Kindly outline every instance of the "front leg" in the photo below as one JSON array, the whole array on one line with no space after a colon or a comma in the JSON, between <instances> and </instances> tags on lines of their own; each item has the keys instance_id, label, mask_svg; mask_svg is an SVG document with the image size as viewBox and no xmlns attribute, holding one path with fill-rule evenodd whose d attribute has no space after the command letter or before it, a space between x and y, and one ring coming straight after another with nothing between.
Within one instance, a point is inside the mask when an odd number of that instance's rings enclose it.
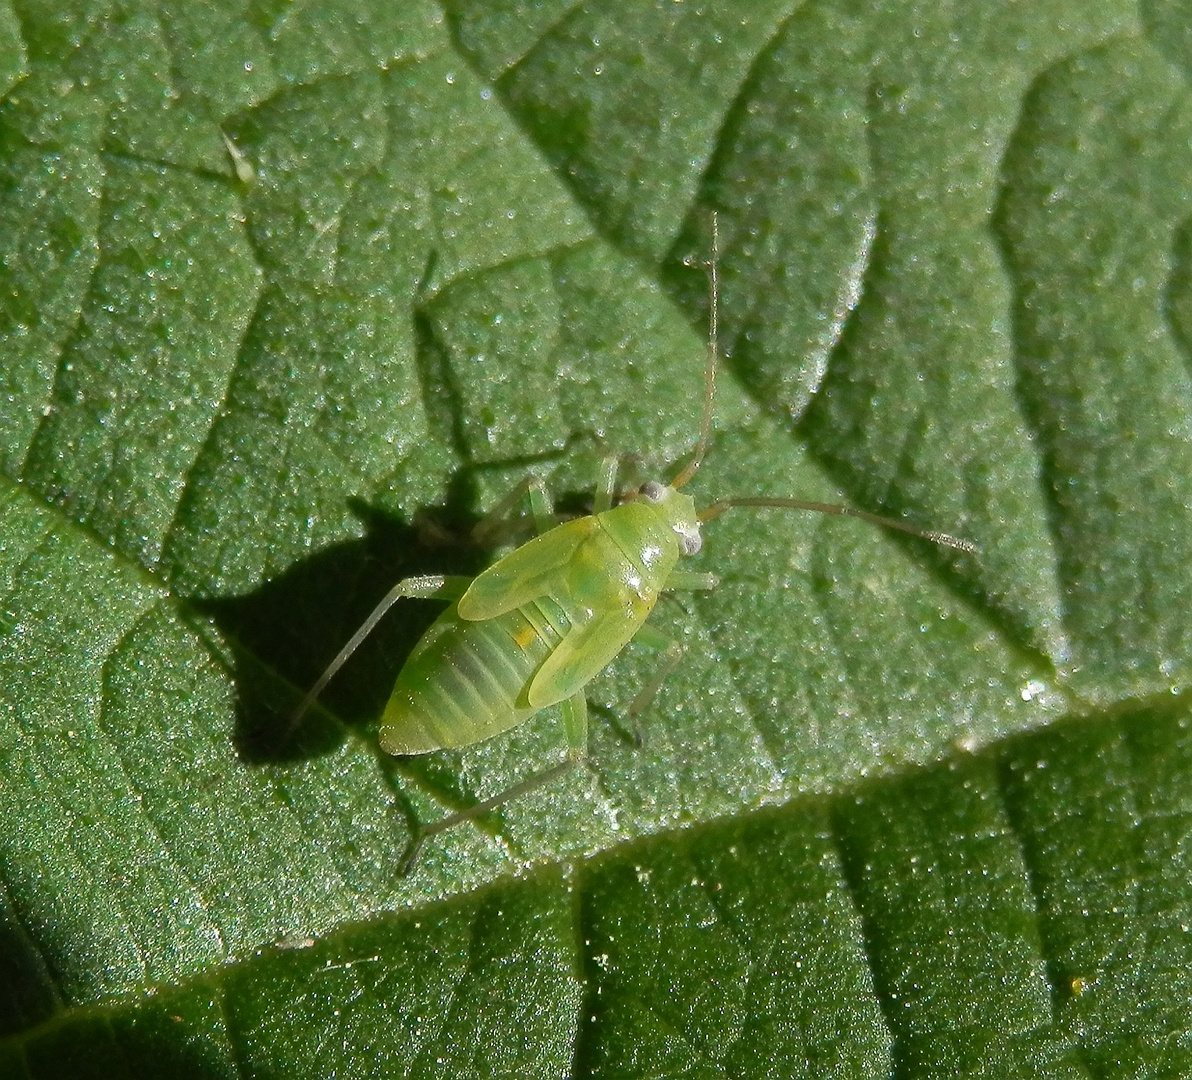
<instances>
[{"instance_id":1,"label":"front leg","mask_svg":"<svg viewBox=\"0 0 1192 1080\"><path fill-rule=\"evenodd\" d=\"M719 580L715 574L677 570L672 570L663 587L665 592L682 591L713 590L719 585Z\"/></svg>"},{"instance_id":2,"label":"front leg","mask_svg":"<svg viewBox=\"0 0 1192 1080\"><path fill-rule=\"evenodd\" d=\"M521 481L490 510L484 516L471 531L472 541L482 545L493 543L499 539L510 513L528 495L537 534L548 532L557 522L542 480L533 476L527 476Z\"/></svg>"}]
</instances>

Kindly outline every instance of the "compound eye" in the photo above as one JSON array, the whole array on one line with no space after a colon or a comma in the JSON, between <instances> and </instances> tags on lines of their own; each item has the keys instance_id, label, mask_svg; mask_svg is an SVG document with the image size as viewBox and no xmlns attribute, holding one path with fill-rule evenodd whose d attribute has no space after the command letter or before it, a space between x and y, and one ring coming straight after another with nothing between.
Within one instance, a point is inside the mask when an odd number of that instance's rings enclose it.
<instances>
[{"instance_id":1,"label":"compound eye","mask_svg":"<svg viewBox=\"0 0 1192 1080\"><path fill-rule=\"evenodd\" d=\"M648 481L641 487L641 494L649 501L653 503L661 503L666 497L667 488L663 485L654 481Z\"/></svg>"},{"instance_id":2,"label":"compound eye","mask_svg":"<svg viewBox=\"0 0 1192 1080\"><path fill-rule=\"evenodd\" d=\"M685 556L691 556L696 554L701 550L702 544L702 535L697 531L690 532L682 532L678 534L680 551Z\"/></svg>"}]
</instances>

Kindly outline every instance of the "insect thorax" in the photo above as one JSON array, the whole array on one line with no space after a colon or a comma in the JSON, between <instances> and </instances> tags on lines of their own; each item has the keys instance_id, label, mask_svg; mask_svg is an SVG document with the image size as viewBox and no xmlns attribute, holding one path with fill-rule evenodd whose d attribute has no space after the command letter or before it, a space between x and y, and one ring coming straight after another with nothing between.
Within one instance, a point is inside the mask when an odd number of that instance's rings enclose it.
<instances>
[{"instance_id":1,"label":"insect thorax","mask_svg":"<svg viewBox=\"0 0 1192 1080\"><path fill-rule=\"evenodd\" d=\"M642 489L638 498L600 516L602 525L625 555L638 564L648 576L659 575L663 581L679 557L696 553L701 545L700 528L693 501L690 497L662 484L648 483Z\"/></svg>"},{"instance_id":2,"label":"insect thorax","mask_svg":"<svg viewBox=\"0 0 1192 1080\"><path fill-rule=\"evenodd\" d=\"M643 485L640 493L644 502L656 509L660 517L676 536L680 554L687 556L697 554L703 544L699 521L693 500L673 487L651 481Z\"/></svg>"}]
</instances>

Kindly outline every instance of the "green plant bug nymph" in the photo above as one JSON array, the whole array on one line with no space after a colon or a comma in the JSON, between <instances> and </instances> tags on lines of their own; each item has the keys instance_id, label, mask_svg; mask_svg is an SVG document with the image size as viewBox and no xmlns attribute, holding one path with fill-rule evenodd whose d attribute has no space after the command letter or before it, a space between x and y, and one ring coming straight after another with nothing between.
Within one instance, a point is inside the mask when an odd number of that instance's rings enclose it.
<instances>
[{"instance_id":1,"label":"green plant bug nymph","mask_svg":"<svg viewBox=\"0 0 1192 1080\"><path fill-rule=\"evenodd\" d=\"M716 223L713 217L713 255L710 264L711 321L703 413L699 437L690 461L668 485L651 481L623 499L616 496L616 458L605 458L596 487L592 514L557 523L540 482L529 479L498 504L473 531L482 540L528 494L538 535L472 578L431 575L402 580L385 597L321 676L294 714L295 724L394 602L404 598L438 599L449 605L414 647L400 672L381 719L378 742L388 754L413 755L472 745L515 727L550 705L561 705L568 746L568 758L493 797L417 830L399 864L406 873L427 837L485 813L548 782L585 759L588 743L585 686L634 639L660 652L659 668L628 706L632 725L682 656L681 648L648 625L646 620L663 591L715 588L714 575L681 570L680 559L696 554L702 546L701 525L734 507L774 507L852 516L965 551L974 546L943 533L918 531L899 522L844 506L782 498L736 498L721 500L698 512L692 498L680 490L697 472L709 445L717 364L717 306Z\"/></svg>"}]
</instances>

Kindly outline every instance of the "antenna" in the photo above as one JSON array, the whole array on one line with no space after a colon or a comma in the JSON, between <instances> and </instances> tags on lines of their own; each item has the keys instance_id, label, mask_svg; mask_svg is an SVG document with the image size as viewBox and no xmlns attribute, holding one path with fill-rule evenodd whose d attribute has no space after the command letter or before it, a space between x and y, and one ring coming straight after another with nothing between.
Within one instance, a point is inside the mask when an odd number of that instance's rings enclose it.
<instances>
[{"instance_id":1,"label":"antenna","mask_svg":"<svg viewBox=\"0 0 1192 1080\"><path fill-rule=\"evenodd\" d=\"M671 488L678 489L690 482L698 470L708 449L711 433L715 392L715 382L719 358L718 339L718 215L713 211L711 217L712 242L709 269L710 314L709 325L708 357L706 370L704 403L699 438L691 459L670 484Z\"/></svg>"},{"instance_id":2,"label":"antenna","mask_svg":"<svg viewBox=\"0 0 1192 1080\"><path fill-rule=\"evenodd\" d=\"M898 520L843 505L788 498L744 497L719 500L698 513L698 520L702 523L712 520L734 507L775 508L799 510L855 518L966 553L976 553L979 549L972 542L938 531L917 529ZM714 210L711 215L711 257L708 267L710 305L708 355L705 379L705 393L699 437L691 458L669 486L678 489L690 482L700 467L710 445L715 393L715 383L719 359L718 337L719 261L718 220Z\"/></svg>"},{"instance_id":3,"label":"antenna","mask_svg":"<svg viewBox=\"0 0 1192 1080\"><path fill-rule=\"evenodd\" d=\"M831 515L852 517L936 543L942 546L969 553L976 553L979 549L972 542L938 531L916 529L900 521L843 505L786 498L744 497L720 500L707 507L697 515L701 523L714 519L733 507L770 507L808 511Z\"/></svg>"}]
</instances>

